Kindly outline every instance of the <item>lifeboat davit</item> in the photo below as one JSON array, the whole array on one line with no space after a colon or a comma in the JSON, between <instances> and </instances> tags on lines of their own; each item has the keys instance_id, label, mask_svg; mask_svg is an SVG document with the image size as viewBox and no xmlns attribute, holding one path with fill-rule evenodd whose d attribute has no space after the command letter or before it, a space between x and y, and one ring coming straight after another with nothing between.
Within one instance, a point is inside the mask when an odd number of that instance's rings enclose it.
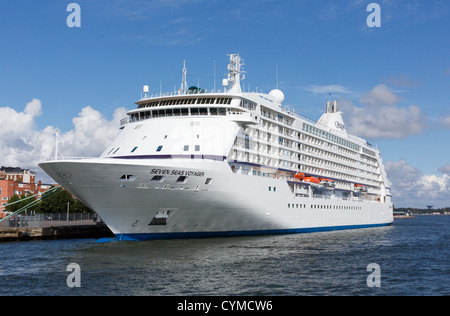
<instances>
[{"instance_id":1,"label":"lifeboat davit","mask_svg":"<svg viewBox=\"0 0 450 316\"><path fill-rule=\"evenodd\" d=\"M362 185L358 184L354 184L354 189L356 193L367 193L368 191L368 190L367 186Z\"/></svg>"},{"instance_id":2,"label":"lifeboat davit","mask_svg":"<svg viewBox=\"0 0 450 316\"><path fill-rule=\"evenodd\" d=\"M320 180L317 178L310 176L306 177L305 177L303 181L306 182L314 183L319 184L320 184Z\"/></svg>"},{"instance_id":3,"label":"lifeboat davit","mask_svg":"<svg viewBox=\"0 0 450 316\"><path fill-rule=\"evenodd\" d=\"M309 183L312 187L317 188L322 187L321 182L318 178L310 176L305 176L305 174L303 173L298 173L294 175L294 178L299 180L303 182Z\"/></svg>"},{"instance_id":4,"label":"lifeboat davit","mask_svg":"<svg viewBox=\"0 0 450 316\"><path fill-rule=\"evenodd\" d=\"M305 182L309 183L311 187L316 188L322 187L319 179L311 176L310 176L303 178L303 182Z\"/></svg>"},{"instance_id":5,"label":"lifeboat davit","mask_svg":"<svg viewBox=\"0 0 450 316\"><path fill-rule=\"evenodd\" d=\"M334 190L336 185L334 180L322 178L319 178L320 182L321 185L326 189L330 190Z\"/></svg>"}]
</instances>

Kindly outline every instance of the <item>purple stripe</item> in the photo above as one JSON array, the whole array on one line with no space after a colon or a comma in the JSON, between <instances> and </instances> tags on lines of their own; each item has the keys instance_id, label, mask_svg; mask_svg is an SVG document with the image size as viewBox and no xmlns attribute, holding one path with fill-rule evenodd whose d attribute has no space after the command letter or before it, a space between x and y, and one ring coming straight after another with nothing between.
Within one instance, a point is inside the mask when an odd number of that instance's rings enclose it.
<instances>
[{"instance_id":1,"label":"purple stripe","mask_svg":"<svg viewBox=\"0 0 450 316\"><path fill-rule=\"evenodd\" d=\"M112 157L110 158L119 159L173 159L177 158L188 159L204 159L211 160L224 161L226 158L226 156L210 155L134 155L130 156L120 156Z\"/></svg>"}]
</instances>

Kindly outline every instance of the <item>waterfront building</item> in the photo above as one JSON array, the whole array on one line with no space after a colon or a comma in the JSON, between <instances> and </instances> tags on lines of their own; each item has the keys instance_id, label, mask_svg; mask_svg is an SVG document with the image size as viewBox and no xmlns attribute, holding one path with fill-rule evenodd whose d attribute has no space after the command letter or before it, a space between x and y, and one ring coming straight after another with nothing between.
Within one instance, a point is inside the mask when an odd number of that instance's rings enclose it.
<instances>
[{"instance_id":1,"label":"waterfront building","mask_svg":"<svg viewBox=\"0 0 450 316\"><path fill-rule=\"evenodd\" d=\"M21 196L22 195L41 195L51 188L51 185L41 183L41 181L36 182L36 173L28 169L23 169L19 167L6 167L2 166L0 169L0 218L6 217L6 206L11 197L15 195Z\"/></svg>"}]
</instances>

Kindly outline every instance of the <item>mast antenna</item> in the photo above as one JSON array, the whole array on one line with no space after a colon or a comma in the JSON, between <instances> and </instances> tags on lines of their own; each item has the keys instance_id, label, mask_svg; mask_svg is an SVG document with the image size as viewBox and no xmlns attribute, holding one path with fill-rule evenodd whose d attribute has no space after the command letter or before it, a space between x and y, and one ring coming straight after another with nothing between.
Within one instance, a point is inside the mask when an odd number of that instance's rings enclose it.
<instances>
[{"instance_id":1,"label":"mast antenna","mask_svg":"<svg viewBox=\"0 0 450 316\"><path fill-rule=\"evenodd\" d=\"M55 144L55 155L54 160L57 161L58 159L58 152L59 154L63 159L63 157L59 149L59 129L57 128L56 127Z\"/></svg>"},{"instance_id":2,"label":"mast antenna","mask_svg":"<svg viewBox=\"0 0 450 316\"><path fill-rule=\"evenodd\" d=\"M55 158L54 158L56 162L58 159L58 148L59 136L59 132L57 127L56 130L55 145Z\"/></svg>"},{"instance_id":3,"label":"mast antenna","mask_svg":"<svg viewBox=\"0 0 450 316\"><path fill-rule=\"evenodd\" d=\"M228 66L228 81L230 85L229 92L239 93L243 92L240 85L240 81L244 79L245 79L245 71L242 70L241 67L244 66L244 62L242 58L241 58L239 54L230 54L230 62Z\"/></svg>"},{"instance_id":4,"label":"mast antenna","mask_svg":"<svg viewBox=\"0 0 450 316\"><path fill-rule=\"evenodd\" d=\"M180 91L182 94L186 94L188 89L187 84L187 78L186 80L187 75L186 64L185 66L185 61L184 59L183 66L182 77L182 81L180 89Z\"/></svg>"},{"instance_id":5,"label":"mast antenna","mask_svg":"<svg viewBox=\"0 0 450 316\"><path fill-rule=\"evenodd\" d=\"M278 70L278 62L276 65L276 89L279 89L279 85Z\"/></svg>"}]
</instances>

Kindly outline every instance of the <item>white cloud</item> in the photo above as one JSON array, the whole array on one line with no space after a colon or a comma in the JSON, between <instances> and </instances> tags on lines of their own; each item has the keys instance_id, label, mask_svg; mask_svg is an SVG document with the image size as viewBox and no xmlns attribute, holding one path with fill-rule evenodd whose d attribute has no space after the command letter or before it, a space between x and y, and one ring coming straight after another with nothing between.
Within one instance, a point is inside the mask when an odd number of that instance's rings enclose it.
<instances>
[{"instance_id":1,"label":"white cloud","mask_svg":"<svg viewBox=\"0 0 450 316\"><path fill-rule=\"evenodd\" d=\"M8 107L0 107L0 139L4 141L11 141L11 136L17 134L21 132L26 132L26 127L28 127L34 123L34 118L41 114L41 103L38 99L34 99L27 104L23 112L17 112L13 109Z\"/></svg>"},{"instance_id":2,"label":"white cloud","mask_svg":"<svg viewBox=\"0 0 450 316\"><path fill-rule=\"evenodd\" d=\"M349 130L353 134L366 138L402 139L412 135L421 134L427 126L427 122L425 114L421 112L420 107L413 105L406 107L399 107L398 103L402 100L387 86L383 84L377 86L361 97L360 102L364 104L363 107L355 107L351 101L344 101L342 105Z\"/></svg>"},{"instance_id":3,"label":"white cloud","mask_svg":"<svg viewBox=\"0 0 450 316\"><path fill-rule=\"evenodd\" d=\"M50 181L38 166L38 162L54 156L56 127L48 126L43 129L36 129L35 119L42 114L42 105L40 100L32 99L21 113L9 107L0 107L0 165L27 168L38 173L38 179L45 181ZM66 157L98 156L112 141L119 131L119 125L120 119L126 116L126 108L119 108L114 113L113 118L110 122L99 112L88 105L80 111L78 116L73 119L73 129L61 134L59 146L61 154Z\"/></svg>"},{"instance_id":4,"label":"white cloud","mask_svg":"<svg viewBox=\"0 0 450 316\"><path fill-rule=\"evenodd\" d=\"M89 106L83 108L79 115L72 120L74 128L61 136L59 148L63 156L75 157L83 156L88 157L97 156L111 143L118 133L119 121L126 116L126 109L120 108L115 111L112 120L108 121L101 113Z\"/></svg>"},{"instance_id":5,"label":"white cloud","mask_svg":"<svg viewBox=\"0 0 450 316\"><path fill-rule=\"evenodd\" d=\"M426 175L420 178L417 183L420 188L422 192L419 192L419 196L423 198L427 198L427 196L431 196L434 199L444 199L448 202L449 195L450 191L449 183L450 175L445 174L441 177L434 175ZM441 196L443 192L445 196Z\"/></svg>"},{"instance_id":6,"label":"white cloud","mask_svg":"<svg viewBox=\"0 0 450 316\"><path fill-rule=\"evenodd\" d=\"M401 99L387 86L383 84L380 84L364 95L362 96L360 101L364 103L369 106L379 107L382 106L391 106L395 105L399 103Z\"/></svg>"},{"instance_id":7,"label":"white cloud","mask_svg":"<svg viewBox=\"0 0 450 316\"><path fill-rule=\"evenodd\" d=\"M448 175L450 176L450 164L447 165L442 167L438 169L438 171Z\"/></svg>"},{"instance_id":8,"label":"white cloud","mask_svg":"<svg viewBox=\"0 0 450 316\"><path fill-rule=\"evenodd\" d=\"M450 129L450 116L445 117L441 118L440 119L440 123L446 128Z\"/></svg>"},{"instance_id":9,"label":"white cloud","mask_svg":"<svg viewBox=\"0 0 450 316\"><path fill-rule=\"evenodd\" d=\"M339 85L328 85L322 86L314 85L310 85L304 88L304 89L313 93L318 94L333 93L348 94L352 94L351 90L343 86Z\"/></svg>"},{"instance_id":10,"label":"white cloud","mask_svg":"<svg viewBox=\"0 0 450 316\"><path fill-rule=\"evenodd\" d=\"M436 208L449 207L450 187L450 165L440 169L446 168L448 172L442 176L432 175L425 175L418 169L408 164L406 159L395 162L387 161L385 164L386 171L389 179L392 183L391 190L394 202L397 207L412 207L423 208L427 205L432 205Z\"/></svg>"}]
</instances>

